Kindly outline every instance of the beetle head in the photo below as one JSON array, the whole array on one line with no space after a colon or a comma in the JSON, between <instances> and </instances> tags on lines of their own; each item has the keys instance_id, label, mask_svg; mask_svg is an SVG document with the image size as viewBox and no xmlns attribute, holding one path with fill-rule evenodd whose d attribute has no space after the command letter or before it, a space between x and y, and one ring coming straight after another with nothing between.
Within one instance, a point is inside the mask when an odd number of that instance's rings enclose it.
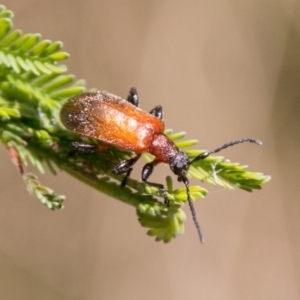
<instances>
[{"instance_id":1,"label":"beetle head","mask_svg":"<svg viewBox=\"0 0 300 300\"><path fill-rule=\"evenodd\" d=\"M178 151L176 155L174 156L170 162L170 167L174 174L178 176L178 180L179 182L183 181L183 178L186 178L186 175L190 165L190 161L188 157L184 152Z\"/></svg>"}]
</instances>

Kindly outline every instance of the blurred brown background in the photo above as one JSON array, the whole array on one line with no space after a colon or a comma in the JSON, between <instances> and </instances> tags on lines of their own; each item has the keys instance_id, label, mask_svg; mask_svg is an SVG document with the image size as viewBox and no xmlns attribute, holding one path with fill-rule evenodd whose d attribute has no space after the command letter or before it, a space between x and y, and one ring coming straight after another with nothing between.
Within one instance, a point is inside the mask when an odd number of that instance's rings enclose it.
<instances>
[{"instance_id":1,"label":"blurred brown background","mask_svg":"<svg viewBox=\"0 0 300 300\"><path fill-rule=\"evenodd\" d=\"M250 165L250 170L263 172L272 176L272 181L260 190L250 194L239 190L233 192L206 186L211 192L203 201L198 201L195 205L206 240L204 245L200 244L187 206L186 233L169 244L156 243L137 222L134 209L102 195L79 183L65 174L40 176L40 180L58 192L67 195L64 211L50 212L34 198L28 195L22 180L11 163L4 149L0 147L1 166L0 183L0 299L167 299L300 299L300 219L299 181L300 69L300 1L274 0L228 1L106 1L100 0L74 1L68 0L36 1L5 0L1 3L15 12L14 27L30 33L40 32L45 39L64 41L64 50L72 54L67 63L70 72L87 80L87 85L126 97L130 86L138 87L142 109L149 110L159 103L164 107L166 127L175 131L186 130L189 138L199 138L199 148L210 149L236 138L249 136L261 139L264 143L263 147L245 144L227 150L221 153L231 160ZM170 172L168 167L159 167L151 178L158 183ZM139 166L133 175L137 179L140 175Z\"/></svg>"}]
</instances>

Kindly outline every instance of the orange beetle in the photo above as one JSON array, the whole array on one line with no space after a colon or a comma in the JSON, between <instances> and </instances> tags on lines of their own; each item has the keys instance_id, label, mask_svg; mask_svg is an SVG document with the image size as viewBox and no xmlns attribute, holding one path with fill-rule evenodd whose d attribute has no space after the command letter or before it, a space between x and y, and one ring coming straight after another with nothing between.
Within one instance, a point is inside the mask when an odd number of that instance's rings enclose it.
<instances>
[{"instance_id":1,"label":"orange beetle","mask_svg":"<svg viewBox=\"0 0 300 300\"><path fill-rule=\"evenodd\" d=\"M260 141L250 138L244 138L227 143L211 151L207 151L190 160L186 154L178 149L174 142L167 137L164 133L165 126L162 120L163 116L163 111L161 106L157 106L148 113L138 108L139 97L135 88L131 88L127 100L121 98L112 94L103 92L85 93L70 99L63 105L60 115L62 122L66 128L80 135L97 139L102 141L109 145L125 150L135 152L136 156L130 159L120 162L111 172L116 175L121 174L126 174L122 182L122 186L126 185L127 178L129 177L134 165L140 157L142 153L147 152L155 156L154 160L143 167L142 172L142 180L147 184L159 188L163 195L165 204L169 205L166 189L162 184L147 181L155 166L159 163L168 163L172 171L177 177L179 182L183 182L186 188L187 196L193 219L201 242L203 243L204 239L200 228L192 202L189 189L189 182L186 175L191 164L196 161L204 159L213 153L218 152L230 146L245 142L255 143L261 145ZM72 143L76 149L86 151L97 149L97 145L89 145L77 143Z\"/></svg>"}]
</instances>

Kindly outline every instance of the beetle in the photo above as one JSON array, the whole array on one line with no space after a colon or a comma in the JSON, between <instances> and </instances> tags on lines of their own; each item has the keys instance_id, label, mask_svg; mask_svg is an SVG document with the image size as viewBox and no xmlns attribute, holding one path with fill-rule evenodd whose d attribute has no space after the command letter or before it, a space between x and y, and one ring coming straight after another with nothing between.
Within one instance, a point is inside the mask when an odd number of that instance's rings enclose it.
<instances>
[{"instance_id":1,"label":"beetle","mask_svg":"<svg viewBox=\"0 0 300 300\"><path fill-rule=\"evenodd\" d=\"M200 154L191 161L185 152L179 150L172 140L169 139L164 133L165 126L163 120L163 107L159 105L153 108L149 113L138 108L139 100L137 90L132 87L126 100L112 94L105 92L87 92L69 99L62 107L60 114L60 118L62 122L67 129L80 135L100 140L109 146L113 146L125 150L134 152L136 156L120 162L112 171L113 175L126 174L120 186L124 187L134 165L141 156L141 154L147 152L153 155L155 159L144 166L142 170L142 178L143 182L160 190L163 196L165 205L169 205L167 192L163 184L150 182L148 180L153 171L154 167L160 163L168 164L173 173L177 176L177 180L184 183L186 189L187 197L194 223L197 229L199 238L202 244L204 240L201 229L196 217L196 213L191 199L187 175L190 165L197 161L202 160L212 154L234 145L246 142L254 143L259 145L263 144L260 141L252 138L244 138L232 141L221 146L211 151L206 151ZM72 143L77 150L88 151L97 149L98 145L89 145L78 143Z\"/></svg>"}]
</instances>

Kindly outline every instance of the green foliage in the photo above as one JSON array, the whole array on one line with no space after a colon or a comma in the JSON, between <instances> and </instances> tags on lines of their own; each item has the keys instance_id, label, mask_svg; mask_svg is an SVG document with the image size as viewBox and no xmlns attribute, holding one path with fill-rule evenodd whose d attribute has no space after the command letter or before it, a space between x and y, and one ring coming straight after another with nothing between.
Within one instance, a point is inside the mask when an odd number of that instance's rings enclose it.
<instances>
[{"instance_id":1,"label":"green foliage","mask_svg":"<svg viewBox=\"0 0 300 300\"><path fill-rule=\"evenodd\" d=\"M65 59L70 55L61 51L62 43L42 40L40 34L24 34L19 30L12 30L12 12L0 5L0 140L6 148L11 159L19 171L28 189L42 204L51 209L58 209L62 207L64 196L58 195L49 188L39 183L36 176L25 171L28 161L43 174L46 165L49 171L56 175L56 168L63 170L83 182L112 197L135 207L141 225L149 229L148 234L155 237L159 241L169 242L173 238L184 232L185 215L182 208L187 199L185 188L173 189L172 180L168 177L166 183L171 207L167 207L155 197L162 197L160 191L143 183L129 178L126 189L121 189L119 182L122 180L122 176L113 176L110 171L119 161L130 157L131 153L123 152L112 147L96 154L90 153L78 153L70 156L70 146L73 141L92 143L102 143L97 141L78 136L66 130L61 124L59 118L59 113L62 103L66 100L85 91L84 81L76 81L74 76L66 73L66 67L57 63ZM196 162L189 170L189 176L212 184L231 189L235 186L248 191L255 189L260 189L262 184L268 181L271 177L255 172L249 172L245 166L230 162L219 156ZM196 144L196 140L184 141L185 132L175 133L169 130L165 133L175 142L179 148L189 147ZM205 197L207 191L199 186L190 186L190 192L193 200ZM204 151L194 150L188 150L187 154L192 158ZM144 154L146 160L152 159L150 155Z\"/></svg>"},{"instance_id":2,"label":"green foliage","mask_svg":"<svg viewBox=\"0 0 300 300\"><path fill-rule=\"evenodd\" d=\"M49 188L41 185L38 181L36 176L32 174L28 173L27 172L24 176L24 180L26 184L29 193L33 194L33 195L41 201L41 203L48 207L48 208L53 210L56 209L62 208L62 204L65 199L65 197L61 195L58 195Z\"/></svg>"}]
</instances>

